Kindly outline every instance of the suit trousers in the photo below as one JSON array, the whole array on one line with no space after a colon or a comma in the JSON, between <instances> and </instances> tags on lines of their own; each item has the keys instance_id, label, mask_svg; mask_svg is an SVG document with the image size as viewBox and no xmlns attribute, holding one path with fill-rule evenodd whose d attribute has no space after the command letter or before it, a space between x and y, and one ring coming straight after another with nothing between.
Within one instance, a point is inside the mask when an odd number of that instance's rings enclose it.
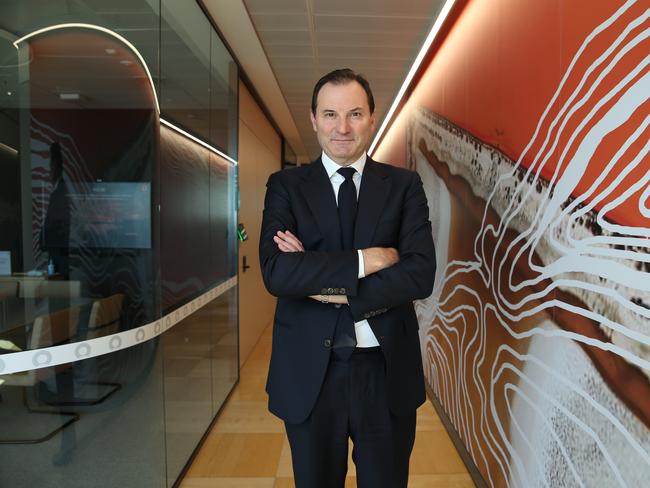
<instances>
[{"instance_id":1,"label":"suit trousers","mask_svg":"<svg viewBox=\"0 0 650 488\"><path fill-rule=\"evenodd\" d=\"M415 438L416 412L403 416L395 416L390 412L386 393L385 360L380 347L367 348L357 348L347 361L332 353L322 388L310 416L301 424L285 424L291 450L296 488L343 488L347 471L348 447L348 437L353 441L352 458L356 466L357 487L362 488L406 488L408 482L409 460Z\"/></svg>"}]
</instances>

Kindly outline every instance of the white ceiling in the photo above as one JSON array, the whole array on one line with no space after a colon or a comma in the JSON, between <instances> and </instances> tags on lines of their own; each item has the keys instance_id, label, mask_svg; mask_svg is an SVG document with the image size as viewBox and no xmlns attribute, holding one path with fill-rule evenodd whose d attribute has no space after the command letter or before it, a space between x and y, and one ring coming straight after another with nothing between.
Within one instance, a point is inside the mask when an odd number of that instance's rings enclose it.
<instances>
[{"instance_id":1,"label":"white ceiling","mask_svg":"<svg viewBox=\"0 0 650 488\"><path fill-rule=\"evenodd\" d=\"M292 144L297 154L311 160L321 152L309 122L309 108L313 86L322 75L336 68L348 67L367 76L375 96L378 127L388 109L441 8L442 0L243 0L275 80L265 80L276 82L286 103L306 153L299 144ZM218 15L210 11L256 88L265 81L253 79L246 68L246 63L224 29ZM206 1L207 8L219 2ZM264 103L269 104L261 92ZM282 122L276 120L282 129Z\"/></svg>"}]
</instances>

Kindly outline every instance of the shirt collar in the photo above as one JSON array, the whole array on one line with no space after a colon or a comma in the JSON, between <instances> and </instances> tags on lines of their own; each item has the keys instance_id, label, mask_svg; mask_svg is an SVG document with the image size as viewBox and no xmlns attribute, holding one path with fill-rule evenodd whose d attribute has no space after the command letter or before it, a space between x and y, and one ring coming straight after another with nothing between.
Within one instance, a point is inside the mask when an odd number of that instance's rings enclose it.
<instances>
[{"instance_id":1,"label":"shirt collar","mask_svg":"<svg viewBox=\"0 0 650 488\"><path fill-rule=\"evenodd\" d=\"M323 151L321 156L321 160L330 179L340 168L345 167L340 165L334 161ZM366 163L367 158L367 154L364 152L360 158L349 166L354 168L361 176Z\"/></svg>"}]
</instances>

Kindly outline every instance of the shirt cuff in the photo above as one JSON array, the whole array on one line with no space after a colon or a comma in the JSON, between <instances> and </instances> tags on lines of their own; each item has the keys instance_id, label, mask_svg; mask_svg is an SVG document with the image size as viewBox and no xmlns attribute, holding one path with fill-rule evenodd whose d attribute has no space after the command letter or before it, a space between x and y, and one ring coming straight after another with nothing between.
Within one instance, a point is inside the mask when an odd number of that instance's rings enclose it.
<instances>
[{"instance_id":1,"label":"shirt cuff","mask_svg":"<svg viewBox=\"0 0 650 488\"><path fill-rule=\"evenodd\" d=\"M362 250L358 250L358 259L359 263L358 268L358 279L364 278L365 276L365 269L363 255Z\"/></svg>"}]
</instances>

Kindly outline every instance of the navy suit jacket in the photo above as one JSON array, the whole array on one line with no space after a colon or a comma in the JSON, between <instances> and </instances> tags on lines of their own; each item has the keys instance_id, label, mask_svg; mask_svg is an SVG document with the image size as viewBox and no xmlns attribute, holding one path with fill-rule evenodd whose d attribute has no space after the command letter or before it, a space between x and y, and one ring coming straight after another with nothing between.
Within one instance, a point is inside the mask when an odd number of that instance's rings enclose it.
<instances>
[{"instance_id":1,"label":"navy suit jacket","mask_svg":"<svg viewBox=\"0 0 650 488\"><path fill-rule=\"evenodd\" d=\"M359 194L354 240L355 249L374 247L395 247L401 258L397 264L359 280L357 250L342 250L336 199L329 179L320 159L311 164L274 173L268 179L260 242L260 259L263 278L269 292L278 297L273 329L272 353L267 384L270 411L289 423L300 423L308 417L318 396L328 365L339 307L310 299L308 295L329 294L346 295L355 321L367 319L380 344L386 360L386 373L389 407L394 415L412 413L425 399L424 382L417 321L412 300L429 297L433 287L435 271L435 256L427 203L420 178L417 173L367 159L363 172ZM289 230L301 240L306 252L283 253L272 238L280 230Z\"/></svg>"}]
</instances>

